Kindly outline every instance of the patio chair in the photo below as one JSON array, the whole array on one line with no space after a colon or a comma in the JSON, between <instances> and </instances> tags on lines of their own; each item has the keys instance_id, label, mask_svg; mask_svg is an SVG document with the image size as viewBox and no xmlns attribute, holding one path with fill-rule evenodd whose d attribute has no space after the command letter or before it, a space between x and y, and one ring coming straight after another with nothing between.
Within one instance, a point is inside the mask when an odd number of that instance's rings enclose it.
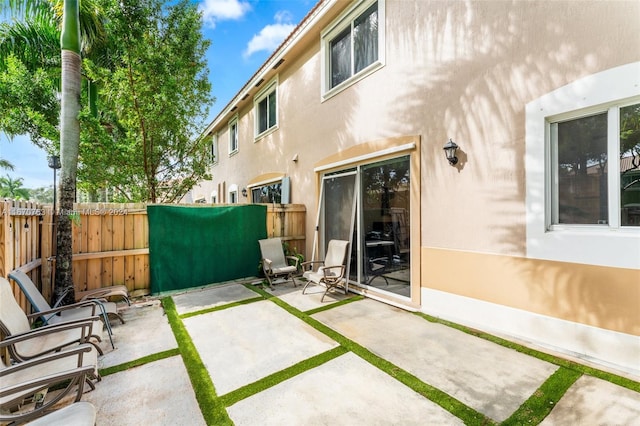
<instances>
[{"instance_id":1,"label":"patio chair","mask_svg":"<svg viewBox=\"0 0 640 426\"><path fill-rule=\"evenodd\" d=\"M345 263L347 256L349 245L349 241L339 240L331 240L329 242L324 261L310 261L302 263L303 271L303 278L307 278L307 282L303 289L303 295L310 284L324 285L326 289L321 299L321 303L329 291L338 287L345 281L345 274L346 270ZM312 268L304 272L305 267ZM318 268L314 271L314 267Z\"/></svg>"},{"instance_id":2,"label":"patio chair","mask_svg":"<svg viewBox=\"0 0 640 426\"><path fill-rule=\"evenodd\" d=\"M387 271L387 267L389 262L389 257L381 257L377 258L369 258L367 262L367 275L368 273L367 285L371 284L373 280L379 277L383 278L387 286L389 285L388 278L383 274Z\"/></svg>"},{"instance_id":3,"label":"patio chair","mask_svg":"<svg viewBox=\"0 0 640 426\"><path fill-rule=\"evenodd\" d=\"M101 337L94 333L93 326L97 322L102 328L102 324L97 316L31 329L30 319L38 317L41 313L27 315L21 308L14 297L11 285L7 279L0 277L0 332L7 340L10 336L15 338L7 348L11 357L15 360L21 362L52 352L58 351L64 347L86 343L91 343L102 356L102 350L93 339L100 343Z\"/></svg>"},{"instance_id":4,"label":"patio chair","mask_svg":"<svg viewBox=\"0 0 640 426\"><path fill-rule=\"evenodd\" d=\"M95 378L97 374L97 360L96 353L91 345L85 344L69 350L65 350L27 361L7 366L4 361L0 360L0 423L5 424L9 422L21 423L44 415L62 401L75 396L74 401L79 401L82 395L85 383L91 384L90 379ZM49 420L46 424L53 424L50 420L58 416L51 417L47 416ZM49 388L55 388L55 392L48 393ZM2 342L2 346L9 343Z\"/></svg>"},{"instance_id":5,"label":"patio chair","mask_svg":"<svg viewBox=\"0 0 640 426\"><path fill-rule=\"evenodd\" d=\"M115 317L124 323L124 319L117 313L117 305L113 302L107 302L103 300L95 299L89 299L83 302L58 307L58 303L52 308L44 298L30 278L23 272L19 270L14 270L8 274L9 278L13 279L21 289L29 301L34 311L40 313L40 317L45 324L54 324L79 319L83 319L89 316L100 315L107 330L112 347L115 347L113 342L111 325L108 317Z\"/></svg>"},{"instance_id":6,"label":"patio chair","mask_svg":"<svg viewBox=\"0 0 640 426\"><path fill-rule=\"evenodd\" d=\"M129 293L127 287L124 285L116 285L81 291L75 291L75 298L76 302L86 301L92 299L102 299L111 300L111 298L118 298L124 300L130 307L131 303Z\"/></svg>"},{"instance_id":7,"label":"patio chair","mask_svg":"<svg viewBox=\"0 0 640 426\"><path fill-rule=\"evenodd\" d=\"M285 277L286 281L291 280L295 288L296 283L293 277L298 270L298 265L299 259L294 256L285 256L281 238L272 238L259 240L262 259L262 267L271 289L274 289L275 280L279 277ZM289 264L287 260L293 262L293 265Z\"/></svg>"},{"instance_id":8,"label":"patio chair","mask_svg":"<svg viewBox=\"0 0 640 426\"><path fill-rule=\"evenodd\" d=\"M67 426L71 425L76 426L94 426L96 423L96 409L90 402L80 401L53 412L28 423L29 426Z\"/></svg>"}]
</instances>

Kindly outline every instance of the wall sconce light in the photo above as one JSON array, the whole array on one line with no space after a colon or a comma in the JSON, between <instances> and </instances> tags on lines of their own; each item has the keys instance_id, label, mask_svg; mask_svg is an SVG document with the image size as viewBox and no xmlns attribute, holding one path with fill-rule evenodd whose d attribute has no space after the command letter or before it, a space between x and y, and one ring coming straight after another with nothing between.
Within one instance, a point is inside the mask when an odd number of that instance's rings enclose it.
<instances>
[{"instance_id":1,"label":"wall sconce light","mask_svg":"<svg viewBox=\"0 0 640 426\"><path fill-rule=\"evenodd\" d=\"M241 192L242 192L242 196L246 198L247 196L247 189L245 188L243 188Z\"/></svg>"},{"instance_id":2,"label":"wall sconce light","mask_svg":"<svg viewBox=\"0 0 640 426\"><path fill-rule=\"evenodd\" d=\"M443 149L445 153L446 158L452 166L458 163L458 159L456 156L456 152L458 148L458 145L450 139L444 146Z\"/></svg>"}]
</instances>

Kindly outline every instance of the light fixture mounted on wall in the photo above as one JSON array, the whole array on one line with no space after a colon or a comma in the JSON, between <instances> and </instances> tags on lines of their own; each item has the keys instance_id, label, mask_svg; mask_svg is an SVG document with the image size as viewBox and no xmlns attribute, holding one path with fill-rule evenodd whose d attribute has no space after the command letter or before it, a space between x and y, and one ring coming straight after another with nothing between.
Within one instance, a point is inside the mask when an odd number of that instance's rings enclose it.
<instances>
[{"instance_id":1,"label":"light fixture mounted on wall","mask_svg":"<svg viewBox=\"0 0 640 426\"><path fill-rule=\"evenodd\" d=\"M458 163L458 159L456 155L456 152L458 148L458 145L450 139L444 146L443 149L445 153L446 158L452 166Z\"/></svg>"},{"instance_id":2,"label":"light fixture mounted on wall","mask_svg":"<svg viewBox=\"0 0 640 426\"><path fill-rule=\"evenodd\" d=\"M245 188L243 188L241 192L242 192L242 196L246 198L247 196L247 189Z\"/></svg>"}]
</instances>

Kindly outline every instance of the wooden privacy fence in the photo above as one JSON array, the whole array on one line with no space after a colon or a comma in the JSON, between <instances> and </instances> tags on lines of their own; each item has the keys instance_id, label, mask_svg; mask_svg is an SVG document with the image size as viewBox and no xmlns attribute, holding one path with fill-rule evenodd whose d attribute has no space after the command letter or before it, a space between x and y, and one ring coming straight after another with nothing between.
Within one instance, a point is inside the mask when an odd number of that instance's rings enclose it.
<instances>
[{"instance_id":1,"label":"wooden privacy fence","mask_svg":"<svg viewBox=\"0 0 640 426\"><path fill-rule=\"evenodd\" d=\"M145 203L126 204L85 203L75 204L72 217L73 249L73 275L76 292L113 285L126 285L132 296L150 294L148 222ZM53 293L54 241L53 209L51 205L42 205L31 202L3 200L0 227L0 275L6 277L11 270L19 269L29 274L44 296L50 301ZM281 237L292 252L305 254L305 226L306 210L305 205L267 205L267 237ZM14 294L23 308L27 310L28 304L22 293L14 288Z\"/></svg>"}]
</instances>

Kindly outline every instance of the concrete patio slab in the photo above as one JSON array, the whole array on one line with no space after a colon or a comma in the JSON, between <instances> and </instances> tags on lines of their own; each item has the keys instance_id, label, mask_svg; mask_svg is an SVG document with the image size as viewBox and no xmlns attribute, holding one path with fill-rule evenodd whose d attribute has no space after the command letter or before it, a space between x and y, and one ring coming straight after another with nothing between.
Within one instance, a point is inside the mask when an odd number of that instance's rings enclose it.
<instances>
[{"instance_id":1,"label":"concrete patio slab","mask_svg":"<svg viewBox=\"0 0 640 426\"><path fill-rule=\"evenodd\" d=\"M126 323L122 324L112 320L112 326L116 349L112 349L106 336L101 346L105 353L99 360L99 369L113 366L178 347L176 340L158 299L133 303L130 307L119 310Z\"/></svg>"},{"instance_id":2,"label":"concrete patio slab","mask_svg":"<svg viewBox=\"0 0 640 426\"><path fill-rule=\"evenodd\" d=\"M327 306L338 301L353 297L353 294L345 295L340 290L328 293L325 297L323 302L321 302L322 295L324 294L325 288L317 285L310 285L304 294L301 293L305 283L300 281L295 289L290 282L276 285L274 290L267 289L267 292L271 293L285 302L303 312L321 307Z\"/></svg>"},{"instance_id":3,"label":"concrete patio slab","mask_svg":"<svg viewBox=\"0 0 640 426\"><path fill-rule=\"evenodd\" d=\"M206 424L199 408L187 372L180 356L175 356L153 362L105 377L96 385L96 389L83 395L83 400L93 403L97 410L97 425L184 425L197 426Z\"/></svg>"},{"instance_id":4,"label":"concrete patio slab","mask_svg":"<svg viewBox=\"0 0 640 426\"><path fill-rule=\"evenodd\" d=\"M640 394L631 390L627 389L591 376L581 376L564 395L549 415L540 424L544 426L563 425L617 425L636 426L640 425Z\"/></svg>"},{"instance_id":5,"label":"concrete patio slab","mask_svg":"<svg viewBox=\"0 0 640 426\"><path fill-rule=\"evenodd\" d=\"M185 319L183 321L212 379L219 396L337 346L335 342L270 301L262 301L246 305L242 305Z\"/></svg>"},{"instance_id":6,"label":"concrete patio slab","mask_svg":"<svg viewBox=\"0 0 640 426\"><path fill-rule=\"evenodd\" d=\"M462 421L381 371L352 353L347 353L328 362L237 403L227 409L229 415L235 425L390 425L396 424L409 425L462 425Z\"/></svg>"},{"instance_id":7,"label":"concrete patio slab","mask_svg":"<svg viewBox=\"0 0 640 426\"><path fill-rule=\"evenodd\" d=\"M239 283L231 283L207 288L178 295L172 297L176 306L176 309L179 315L236 302L253 298L260 296Z\"/></svg>"},{"instance_id":8,"label":"concrete patio slab","mask_svg":"<svg viewBox=\"0 0 640 426\"><path fill-rule=\"evenodd\" d=\"M505 420L556 370L556 366L440 324L431 323L406 311L368 299L314 314L314 318L362 345L376 354L413 374L423 381L447 393L478 411L497 421Z\"/></svg>"}]
</instances>

